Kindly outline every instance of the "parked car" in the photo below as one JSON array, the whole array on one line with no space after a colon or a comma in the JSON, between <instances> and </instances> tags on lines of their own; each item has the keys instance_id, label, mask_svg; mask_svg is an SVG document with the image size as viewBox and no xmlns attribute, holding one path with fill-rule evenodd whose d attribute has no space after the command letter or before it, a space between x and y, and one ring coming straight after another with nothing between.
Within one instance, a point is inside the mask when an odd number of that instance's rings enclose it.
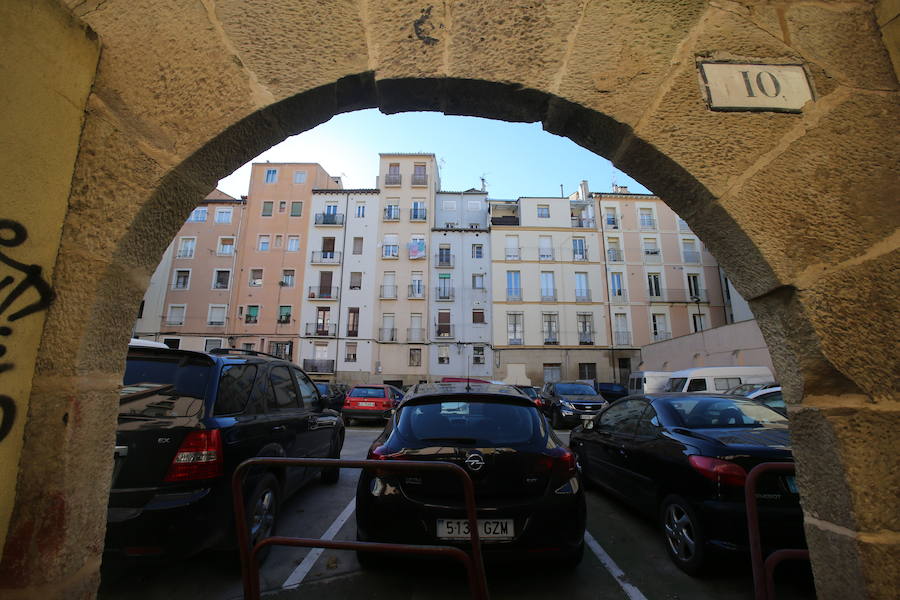
<instances>
[{"instance_id":1,"label":"parked car","mask_svg":"<svg viewBox=\"0 0 900 600\"><path fill-rule=\"evenodd\" d=\"M760 403L776 411L787 417L787 411L785 402L782 393L782 388L779 386L762 388L751 393L746 396L747 398Z\"/></svg>"},{"instance_id":2,"label":"parked car","mask_svg":"<svg viewBox=\"0 0 900 600\"><path fill-rule=\"evenodd\" d=\"M634 371L629 374L628 386L629 395L634 394L645 394L663 391L672 372L666 371Z\"/></svg>"},{"instance_id":3,"label":"parked car","mask_svg":"<svg viewBox=\"0 0 900 600\"><path fill-rule=\"evenodd\" d=\"M558 428L575 425L583 419L590 419L607 405L605 398L594 390L592 386L578 382L555 382L551 383L545 383L540 395L543 403L543 411L551 421L554 428Z\"/></svg>"},{"instance_id":4,"label":"parked car","mask_svg":"<svg viewBox=\"0 0 900 600\"><path fill-rule=\"evenodd\" d=\"M189 555L207 548L236 548L230 477L238 464L251 457L340 457L345 430L339 413L325 408L313 383L301 369L289 362L251 351L223 350L207 353L142 346L129 348L119 407L113 478L109 502L105 551L124 556ZM339 469L322 470L299 468L259 468L248 471L244 490L248 524L252 543L275 532L280 504L285 498L318 475L325 483L335 483L339 477Z\"/></svg>"},{"instance_id":5,"label":"parked car","mask_svg":"<svg viewBox=\"0 0 900 600\"><path fill-rule=\"evenodd\" d=\"M610 403L629 395L629 391L624 385L611 382L598 382L594 384L595 390L605 398Z\"/></svg>"},{"instance_id":6,"label":"parked car","mask_svg":"<svg viewBox=\"0 0 900 600\"><path fill-rule=\"evenodd\" d=\"M326 406L334 410L341 411L349 388L346 384L330 382L316 382L315 384L321 397L325 400Z\"/></svg>"},{"instance_id":7,"label":"parked car","mask_svg":"<svg viewBox=\"0 0 900 600\"><path fill-rule=\"evenodd\" d=\"M382 421L388 418L391 410L395 407L403 397L403 392L394 386L383 384L356 385L347 393L344 403L342 413L350 424L353 419Z\"/></svg>"},{"instance_id":8,"label":"parked car","mask_svg":"<svg viewBox=\"0 0 900 600\"><path fill-rule=\"evenodd\" d=\"M538 388L531 386L520 385L516 385L512 387L514 387L521 392L527 396L532 399L532 400L538 408L542 408L543 402L540 396Z\"/></svg>"},{"instance_id":9,"label":"parked car","mask_svg":"<svg viewBox=\"0 0 900 600\"><path fill-rule=\"evenodd\" d=\"M701 394L660 394L623 398L572 432L570 446L576 454L583 478L626 500L633 507L658 520L665 548L673 562L688 574L697 574L705 567L711 549L744 550L748 547L744 485L747 472L758 463L792 461L787 419L773 410L745 398ZM762 539L765 549L805 547L802 513L794 477L779 474L762 477L757 494L763 534Z\"/></svg>"},{"instance_id":10,"label":"parked car","mask_svg":"<svg viewBox=\"0 0 900 600\"><path fill-rule=\"evenodd\" d=\"M518 560L531 556L553 557L570 567L578 564L583 556L586 507L573 455L549 427L531 399L508 385L465 383L419 384L406 396L380 436L371 444L368 459L446 461L459 465L470 474L475 486L479 532L485 557L504 557ZM454 474L433 472L397 473L362 470L357 487L356 512L358 539L365 541L451 545L468 548L469 538L461 482ZM361 564L371 564L374 555L359 554Z\"/></svg>"},{"instance_id":11,"label":"parked car","mask_svg":"<svg viewBox=\"0 0 900 600\"><path fill-rule=\"evenodd\" d=\"M670 392L703 392L725 394L728 390L745 383L762 383L772 381L774 378L770 370L764 366L718 366L716 367L697 367L674 372L670 376L663 391Z\"/></svg>"},{"instance_id":12,"label":"parked car","mask_svg":"<svg viewBox=\"0 0 900 600\"><path fill-rule=\"evenodd\" d=\"M768 388L776 387L779 385L771 381L765 382L745 383L734 387L725 392L726 395L744 396L745 397L755 392Z\"/></svg>"}]
</instances>

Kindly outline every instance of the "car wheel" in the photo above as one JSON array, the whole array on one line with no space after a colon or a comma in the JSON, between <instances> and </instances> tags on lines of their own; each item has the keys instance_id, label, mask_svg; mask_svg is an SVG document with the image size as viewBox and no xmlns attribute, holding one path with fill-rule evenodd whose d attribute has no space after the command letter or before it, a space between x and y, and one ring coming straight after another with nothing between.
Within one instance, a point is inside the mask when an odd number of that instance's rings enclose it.
<instances>
[{"instance_id":1,"label":"car wheel","mask_svg":"<svg viewBox=\"0 0 900 600\"><path fill-rule=\"evenodd\" d=\"M251 548L264 538L269 537L275 534L280 497L280 487L278 481L272 473L265 473L254 490L247 499L245 503L245 509L247 525ZM257 554L260 563L264 561L271 550L271 546L267 546Z\"/></svg>"},{"instance_id":2,"label":"car wheel","mask_svg":"<svg viewBox=\"0 0 900 600\"><path fill-rule=\"evenodd\" d=\"M320 473L320 478L323 484L335 484L339 481L340 477L341 468L337 467L323 468ZM339 459L343 443L343 439L339 437L337 441L338 448L331 452L330 458Z\"/></svg>"},{"instance_id":3,"label":"car wheel","mask_svg":"<svg viewBox=\"0 0 900 600\"><path fill-rule=\"evenodd\" d=\"M683 571L691 575L697 575L703 570L705 559L705 540L699 518L690 504L682 497L675 495L669 495L662 502L660 512L660 521L666 549L673 562Z\"/></svg>"}]
</instances>

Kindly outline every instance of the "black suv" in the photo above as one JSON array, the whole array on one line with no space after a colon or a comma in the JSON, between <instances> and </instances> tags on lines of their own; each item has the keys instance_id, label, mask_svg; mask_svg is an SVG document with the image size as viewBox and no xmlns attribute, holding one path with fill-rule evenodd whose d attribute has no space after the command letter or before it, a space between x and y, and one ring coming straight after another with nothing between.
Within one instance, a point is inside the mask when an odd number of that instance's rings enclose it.
<instances>
[{"instance_id":1,"label":"black suv","mask_svg":"<svg viewBox=\"0 0 900 600\"><path fill-rule=\"evenodd\" d=\"M603 395L595 391L591 385L577 381L568 382L551 382L545 383L540 395L542 400L542 409L550 420L554 428L577 425L583 420L592 418L608 405Z\"/></svg>"},{"instance_id":2,"label":"black suv","mask_svg":"<svg viewBox=\"0 0 900 600\"><path fill-rule=\"evenodd\" d=\"M338 412L325 408L314 384L299 367L276 357L250 351L220 350L209 353L142 347L130 347L119 406L113 479L108 508L106 551L114 555L135 556L188 555L207 548L236 549L230 481L237 464L251 457L339 457L344 439L344 425ZM252 543L273 533L281 501L318 474L325 483L336 483L339 469L322 470L295 468L255 468L248 471L244 490L248 523Z\"/></svg>"}]
</instances>

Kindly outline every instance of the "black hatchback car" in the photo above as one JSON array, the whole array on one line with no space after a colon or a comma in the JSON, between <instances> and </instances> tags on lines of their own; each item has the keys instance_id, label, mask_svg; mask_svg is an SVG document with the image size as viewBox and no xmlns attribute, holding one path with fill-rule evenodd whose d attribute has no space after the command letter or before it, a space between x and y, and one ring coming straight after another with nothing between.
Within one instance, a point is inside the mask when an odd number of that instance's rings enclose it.
<instances>
[{"instance_id":1,"label":"black hatchback car","mask_svg":"<svg viewBox=\"0 0 900 600\"><path fill-rule=\"evenodd\" d=\"M129 348L119 408L113 480L108 509L106 552L121 556L189 555L207 548L236 548L230 481L237 464L251 457L340 457L345 430L339 413L325 408L313 383L299 367L275 357L248 351L209 353L153 348ZM320 472L300 467L255 469L248 472L244 492L251 541L273 534L281 501ZM338 481L339 469L321 471L321 480L331 483Z\"/></svg>"},{"instance_id":2,"label":"black hatchback car","mask_svg":"<svg viewBox=\"0 0 900 600\"><path fill-rule=\"evenodd\" d=\"M770 408L740 397L680 393L631 396L620 400L571 433L571 448L575 451L584 478L627 500L628 504L658 519L666 549L677 566L692 575L701 572L710 549L745 550L748 546L744 483L748 471L762 462L786 462L792 460L787 419ZM760 480L757 494L764 548L804 548L803 519L794 476L764 475Z\"/></svg>"},{"instance_id":3,"label":"black hatchback car","mask_svg":"<svg viewBox=\"0 0 900 600\"><path fill-rule=\"evenodd\" d=\"M368 459L447 461L465 468L474 482L479 530L485 557L552 557L571 567L579 563L583 554L586 504L573 453L558 439L532 400L511 386L473 383L419 384L409 391L382 433L369 450ZM356 507L357 528L359 540L400 543L456 545L468 549L469 535L461 482L450 473L382 473L364 469L358 481ZM360 552L362 564L372 559Z\"/></svg>"}]
</instances>

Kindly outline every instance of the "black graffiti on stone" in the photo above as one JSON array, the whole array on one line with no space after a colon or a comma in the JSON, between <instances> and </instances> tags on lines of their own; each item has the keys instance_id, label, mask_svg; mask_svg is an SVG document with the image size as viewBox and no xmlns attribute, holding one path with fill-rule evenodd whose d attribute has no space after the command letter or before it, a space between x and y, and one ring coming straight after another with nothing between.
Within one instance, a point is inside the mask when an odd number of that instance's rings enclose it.
<instances>
[{"instance_id":1,"label":"black graffiti on stone","mask_svg":"<svg viewBox=\"0 0 900 600\"><path fill-rule=\"evenodd\" d=\"M0 443L4 440L12 428L16 414L16 403L9 397L4 395L0 395L0 423Z\"/></svg>"}]
</instances>

